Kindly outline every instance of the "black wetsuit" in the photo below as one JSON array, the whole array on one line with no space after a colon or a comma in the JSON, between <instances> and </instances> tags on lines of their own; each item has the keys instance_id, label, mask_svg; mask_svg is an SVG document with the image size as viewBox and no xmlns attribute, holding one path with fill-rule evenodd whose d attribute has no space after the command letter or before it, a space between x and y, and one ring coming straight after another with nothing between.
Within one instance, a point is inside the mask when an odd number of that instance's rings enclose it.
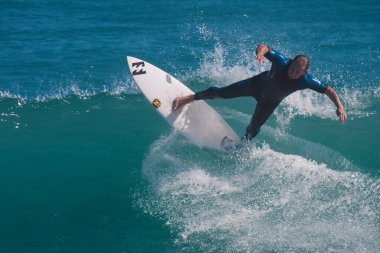
<instances>
[{"instance_id":1,"label":"black wetsuit","mask_svg":"<svg viewBox=\"0 0 380 253\"><path fill-rule=\"evenodd\" d=\"M248 79L240 81L225 87L211 87L207 90L196 93L193 99L197 100L219 98L231 98L247 96L253 96L257 101L256 108L249 125L247 128L246 138L251 139L259 133L261 127L267 120L283 99L295 91L308 88L324 94L328 86L313 78L311 74L306 74L298 79L293 80L288 78L287 69L292 61L273 49L271 49L264 56L273 63L270 70L261 73Z\"/></svg>"}]
</instances>

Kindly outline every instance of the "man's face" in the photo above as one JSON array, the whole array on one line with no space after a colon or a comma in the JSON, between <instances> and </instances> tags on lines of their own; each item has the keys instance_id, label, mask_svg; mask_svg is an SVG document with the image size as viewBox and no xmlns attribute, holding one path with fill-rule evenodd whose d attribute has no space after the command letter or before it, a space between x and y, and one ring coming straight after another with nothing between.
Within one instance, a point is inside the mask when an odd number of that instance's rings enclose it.
<instances>
[{"instance_id":1,"label":"man's face","mask_svg":"<svg viewBox=\"0 0 380 253\"><path fill-rule=\"evenodd\" d=\"M288 69L288 77L291 79L297 79L304 75L307 71L308 59L304 57L300 57L298 58L292 62Z\"/></svg>"}]
</instances>

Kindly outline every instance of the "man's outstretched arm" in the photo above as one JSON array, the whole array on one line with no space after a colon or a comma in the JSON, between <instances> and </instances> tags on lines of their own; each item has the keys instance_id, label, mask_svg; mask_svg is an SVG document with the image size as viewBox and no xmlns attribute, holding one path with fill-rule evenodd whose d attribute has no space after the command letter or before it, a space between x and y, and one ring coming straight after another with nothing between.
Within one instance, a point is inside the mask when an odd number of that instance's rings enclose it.
<instances>
[{"instance_id":1,"label":"man's outstretched arm","mask_svg":"<svg viewBox=\"0 0 380 253\"><path fill-rule=\"evenodd\" d=\"M346 122L347 118L347 116L345 112L341 102L338 96L334 90L329 85L324 93L333 101L337 108L336 112L338 117L339 117L340 122L343 124Z\"/></svg>"}]
</instances>

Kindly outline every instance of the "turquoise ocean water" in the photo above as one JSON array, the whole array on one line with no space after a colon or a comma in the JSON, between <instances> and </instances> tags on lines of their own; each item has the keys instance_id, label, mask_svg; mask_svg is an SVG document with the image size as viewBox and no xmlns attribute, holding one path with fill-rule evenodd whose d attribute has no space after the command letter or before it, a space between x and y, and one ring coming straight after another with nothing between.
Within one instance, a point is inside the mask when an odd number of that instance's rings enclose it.
<instances>
[{"instance_id":1,"label":"turquoise ocean water","mask_svg":"<svg viewBox=\"0 0 380 253\"><path fill-rule=\"evenodd\" d=\"M380 252L380 3L376 1L197 1L86 1L42 1L2 0L0 7L0 252L311 252ZM308 91L295 93L285 100L252 143L228 152L198 148L171 129L146 101L135 85L127 68L125 56L130 55L143 59L165 70L195 90L205 89L212 85L224 86L256 74L271 67L253 61L254 48L262 41L291 57L303 52L311 57L311 73L328 83L338 92L347 112L347 125L341 125L337 120L332 102L325 96ZM256 102L247 97L231 100L209 101L241 137L253 111Z\"/></svg>"}]
</instances>

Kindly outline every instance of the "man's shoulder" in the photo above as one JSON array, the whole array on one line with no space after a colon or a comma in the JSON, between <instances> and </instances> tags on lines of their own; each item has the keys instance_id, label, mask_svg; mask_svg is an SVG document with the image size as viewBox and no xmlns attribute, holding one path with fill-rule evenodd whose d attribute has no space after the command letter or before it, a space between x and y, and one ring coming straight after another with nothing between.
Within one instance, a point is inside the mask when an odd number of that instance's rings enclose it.
<instances>
[{"instance_id":1,"label":"man's shoulder","mask_svg":"<svg viewBox=\"0 0 380 253\"><path fill-rule=\"evenodd\" d=\"M321 81L316 78L311 74L310 73L306 73L303 77L304 78L302 78L304 82L311 84L316 84L321 85L322 83Z\"/></svg>"},{"instance_id":2,"label":"man's shoulder","mask_svg":"<svg viewBox=\"0 0 380 253\"><path fill-rule=\"evenodd\" d=\"M288 58L285 56L280 52L272 48L269 48L269 50L265 56L265 57L271 61L271 62L276 61L282 64L287 64L289 62L289 58Z\"/></svg>"},{"instance_id":3,"label":"man's shoulder","mask_svg":"<svg viewBox=\"0 0 380 253\"><path fill-rule=\"evenodd\" d=\"M327 85L316 78L311 74L307 73L301 78L299 84L301 86L301 90L302 89L308 88L319 92L323 94L327 87Z\"/></svg>"}]
</instances>

